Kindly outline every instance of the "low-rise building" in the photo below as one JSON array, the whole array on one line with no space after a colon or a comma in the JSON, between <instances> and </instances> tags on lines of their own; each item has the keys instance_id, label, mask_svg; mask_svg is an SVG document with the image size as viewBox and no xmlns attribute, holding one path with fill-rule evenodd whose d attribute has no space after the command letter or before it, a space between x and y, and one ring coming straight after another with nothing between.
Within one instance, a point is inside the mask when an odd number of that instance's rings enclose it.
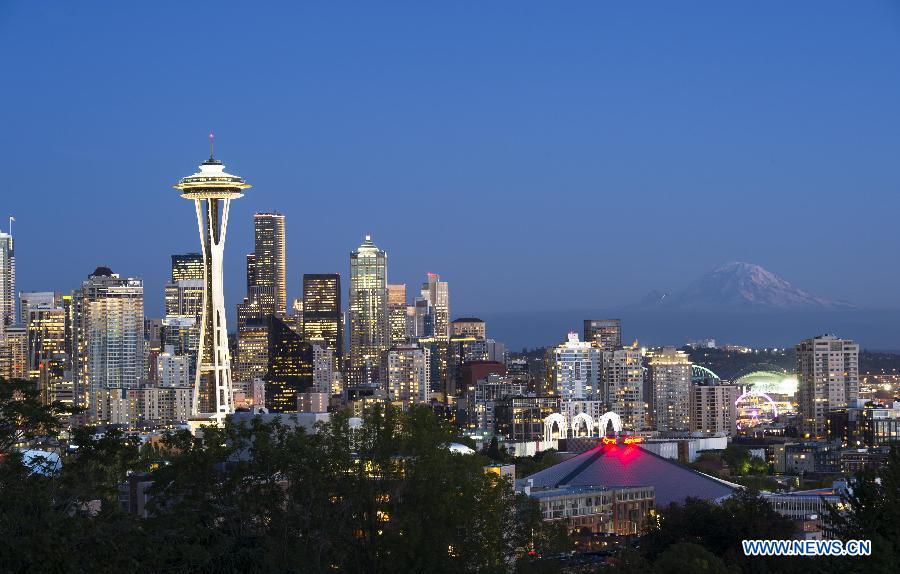
<instances>
[{"instance_id":1,"label":"low-rise building","mask_svg":"<svg viewBox=\"0 0 900 574\"><path fill-rule=\"evenodd\" d=\"M649 517L655 505L654 487L650 486L634 487L612 487L568 486L543 490L528 490L529 496L536 499L540 506L543 520L550 521L565 520L570 531L588 529L591 533L602 534L630 535L643 533L646 529Z\"/></svg>"},{"instance_id":2,"label":"low-rise building","mask_svg":"<svg viewBox=\"0 0 900 574\"><path fill-rule=\"evenodd\" d=\"M852 447L874 447L900 443L900 402L893 402L889 405L878 405L870 402L840 410L832 411L827 414L827 433L829 440L836 440Z\"/></svg>"}]
</instances>

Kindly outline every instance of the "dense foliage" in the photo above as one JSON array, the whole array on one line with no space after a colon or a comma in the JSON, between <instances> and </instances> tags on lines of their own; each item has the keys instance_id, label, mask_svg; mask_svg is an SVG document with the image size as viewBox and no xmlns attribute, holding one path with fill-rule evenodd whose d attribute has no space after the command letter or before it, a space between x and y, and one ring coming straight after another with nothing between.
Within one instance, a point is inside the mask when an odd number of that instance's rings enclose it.
<instances>
[{"instance_id":1,"label":"dense foliage","mask_svg":"<svg viewBox=\"0 0 900 574\"><path fill-rule=\"evenodd\" d=\"M484 470L485 458L452 453L446 445L454 439L452 429L426 409L374 410L359 429L351 429L345 416L337 415L315 435L275 422L206 430L202 440L184 432L168 436L160 447L140 446L115 431L96 436L90 429L77 429L70 440L78 448L63 456L61 469L37 472L9 448L26 436L54 441L60 431L27 388L22 385L15 396L8 394L0 408L17 422L2 427L3 458L0 462L0 564L9 572L507 572L515 554L533 548L540 553L555 543L553 530L545 530L533 500L515 496L509 483ZM147 519L124 512L119 500L119 485L134 472L145 472L152 485Z\"/></svg>"},{"instance_id":2,"label":"dense foliage","mask_svg":"<svg viewBox=\"0 0 900 574\"><path fill-rule=\"evenodd\" d=\"M867 559L849 558L836 561L834 572L850 573L863 572L869 574L892 573L897 571L900 560L900 449L893 448L886 465L877 471L869 469L858 474L851 490L843 496L842 504L830 508L829 517L835 536L845 540L854 539L871 540L873 556Z\"/></svg>"}]
</instances>

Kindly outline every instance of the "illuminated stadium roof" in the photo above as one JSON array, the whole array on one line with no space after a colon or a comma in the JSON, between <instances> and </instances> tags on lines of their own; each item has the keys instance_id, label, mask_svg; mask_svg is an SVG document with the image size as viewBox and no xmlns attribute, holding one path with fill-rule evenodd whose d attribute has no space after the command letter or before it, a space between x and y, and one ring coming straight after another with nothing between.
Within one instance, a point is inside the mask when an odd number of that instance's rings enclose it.
<instances>
[{"instance_id":1,"label":"illuminated stadium roof","mask_svg":"<svg viewBox=\"0 0 900 574\"><path fill-rule=\"evenodd\" d=\"M730 496L739 486L692 470L644 449L637 444L601 444L592 449L530 476L519 483L524 486L530 479L532 489L553 488L568 486L599 487L654 486L657 506L665 506L673 502L682 502L689 497L707 500L715 500Z\"/></svg>"},{"instance_id":2,"label":"illuminated stadium roof","mask_svg":"<svg viewBox=\"0 0 900 574\"><path fill-rule=\"evenodd\" d=\"M743 375L733 381L734 385L745 386L752 390L760 393L790 395L795 395L798 387L798 382L796 376L783 372L764 370L756 370Z\"/></svg>"}]
</instances>

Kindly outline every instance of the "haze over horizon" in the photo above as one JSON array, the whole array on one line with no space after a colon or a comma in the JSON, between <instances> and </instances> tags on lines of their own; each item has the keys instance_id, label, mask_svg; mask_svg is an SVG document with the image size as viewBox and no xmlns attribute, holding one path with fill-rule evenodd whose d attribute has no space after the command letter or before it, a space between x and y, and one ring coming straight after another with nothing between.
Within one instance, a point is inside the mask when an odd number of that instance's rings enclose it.
<instances>
[{"instance_id":1,"label":"haze over horizon","mask_svg":"<svg viewBox=\"0 0 900 574\"><path fill-rule=\"evenodd\" d=\"M287 216L288 297L299 297L301 273L341 272L346 279L349 252L368 234L389 254L389 279L415 290L430 270L450 282L452 316L576 309L612 309L630 304L655 289L674 293L729 260L754 262L813 295L876 309L900 308L900 270L890 255L898 251L894 218L900 207L896 150L900 148L900 61L882 55L900 52L900 7L888 1L851 5L838 2L756 3L751 7L707 2L622 5L517 3L515 9L465 2L427 6L398 2L347 6L283 3L248 11L242 3L157 3L153 8L125 5L8 2L0 6L0 39L8 81L0 155L7 190L0 218L15 215L19 290L72 290L99 264L145 280L147 315L160 316L170 254L199 250L193 211L170 186L207 157L206 133L217 133L217 157L255 187L233 207L226 251L226 292L229 312L244 295L244 255L252 249L252 212L277 210ZM233 35L209 39L183 23L202 20Z\"/></svg>"}]
</instances>

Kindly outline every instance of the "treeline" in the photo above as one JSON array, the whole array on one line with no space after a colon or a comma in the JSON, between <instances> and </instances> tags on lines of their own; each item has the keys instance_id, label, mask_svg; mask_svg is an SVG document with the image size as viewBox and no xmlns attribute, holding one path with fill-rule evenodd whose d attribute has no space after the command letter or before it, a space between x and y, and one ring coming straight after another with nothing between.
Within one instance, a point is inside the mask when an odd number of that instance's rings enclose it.
<instances>
[{"instance_id":1,"label":"treeline","mask_svg":"<svg viewBox=\"0 0 900 574\"><path fill-rule=\"evenodd\" d=\"M537 555L558 551L559 531L544 524L534 500L515 495L509 483L484 470L483 456L454 454L447 447L454 439L454 431L425 408L372 410L359 429L350 429L347 417L338 414L315 435L277 423L207 429L201 441L185 432L170 435L158 446L141 445L117 432L95 435L91 429L76 429L68 440L74 449L64 448L60 468L53 461L25 463L13 446L35 439L64 446L67 438L50 408L42 407L26 383L0 383L0 566L3 572L262 572L508 572L515 557L533 550ZM152 483L146 519L126 512L119 500L121 485L131 473L144 473Z\"/></svg>"}]
</instances>

